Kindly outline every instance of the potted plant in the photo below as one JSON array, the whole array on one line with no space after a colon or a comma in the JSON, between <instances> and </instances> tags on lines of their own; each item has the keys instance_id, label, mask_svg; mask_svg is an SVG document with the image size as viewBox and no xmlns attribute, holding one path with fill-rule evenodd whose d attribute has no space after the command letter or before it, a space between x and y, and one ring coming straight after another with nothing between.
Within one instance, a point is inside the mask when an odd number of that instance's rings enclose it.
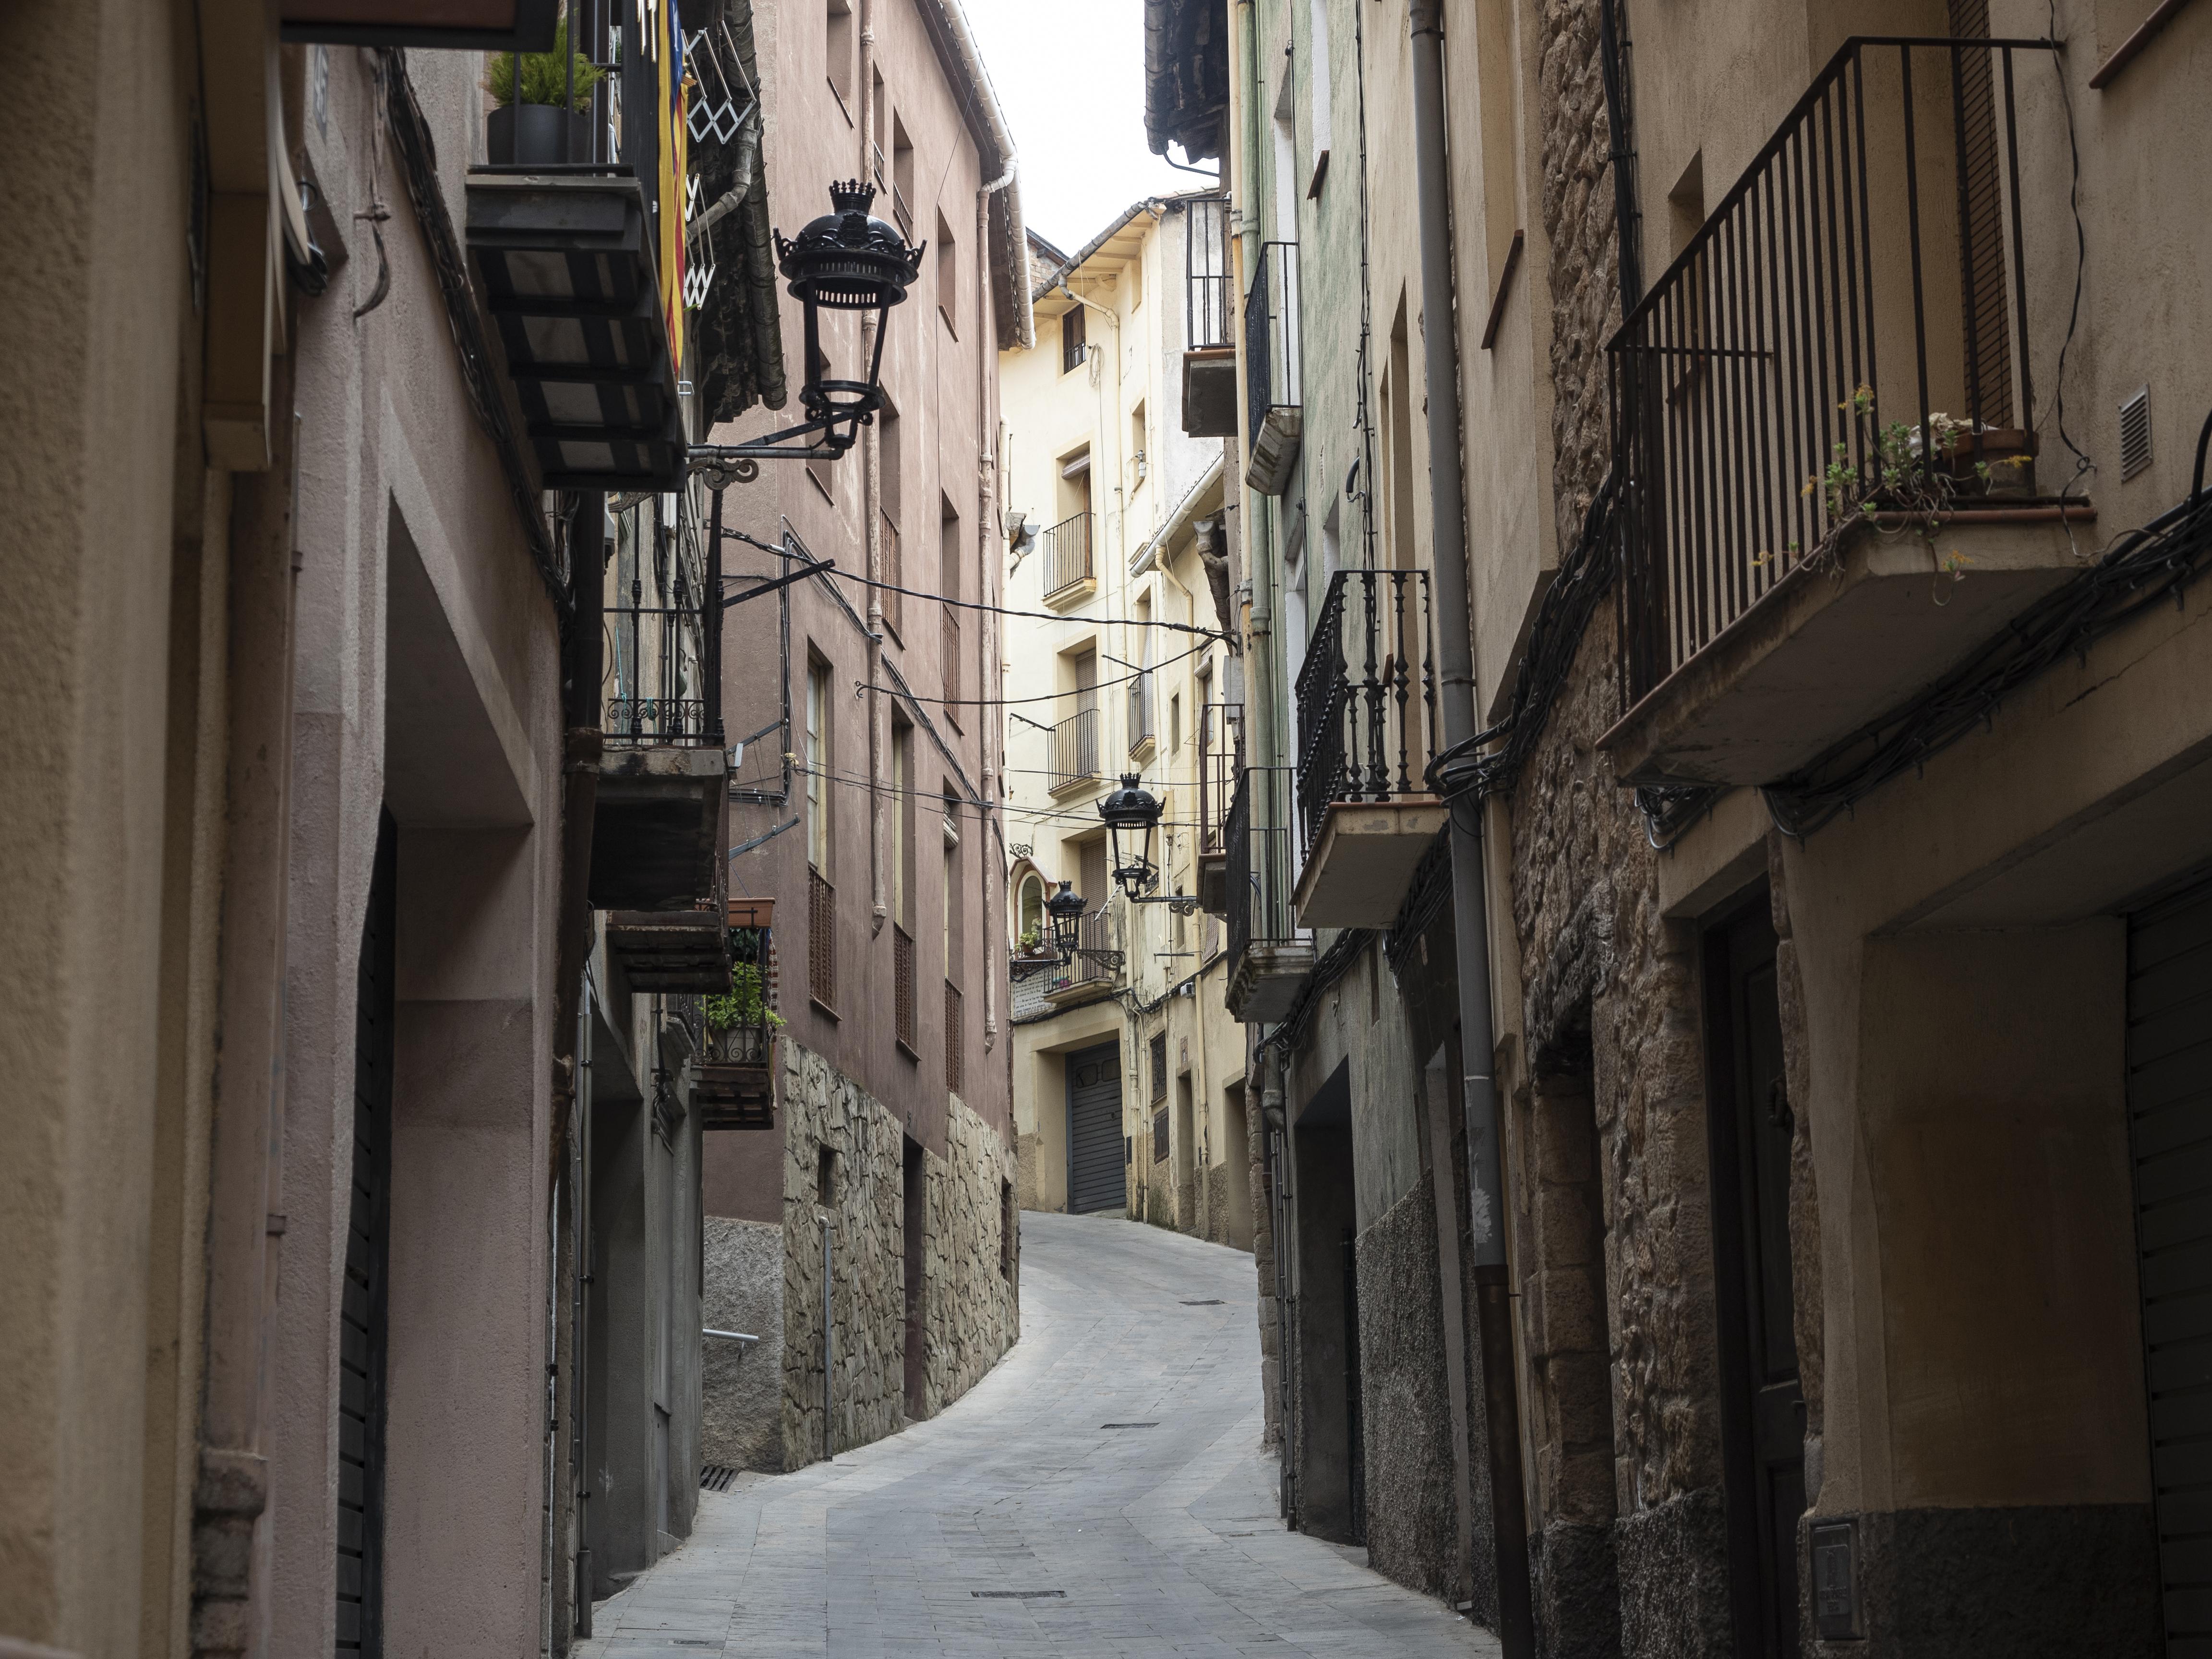
<instances>
[{"instance_id":1,"label":"potted plant","mask_svg":"<svg viewBox=\"0 0 2212 1659\"><path fill-rule=\"evenodd\" d=\"M488 152L493 163L532 166L592 159L592 132L589 112L592 92L605 74L581 53L569 53L566 13L558 21L553 49L538 53L493 53L483 87L498 106L487 117ZM571 103L569 68L572 57L574 74Z\"/></svg>"},{"instance_id":2,"label":"potted plant","mask_svg":"<svg viewBox=\"0 0 2212 1659\"><path fill-rule=\"evenodd\" d=\"M767 1037L786 1024L781 1017L764 1005L763 974L758 963L740 961L732 968L729 990L725 994L702 997L701 1007L709 1031L708 1050L714 1059L743 1064L767 1064Z\"/></svg>"}]
</instances>

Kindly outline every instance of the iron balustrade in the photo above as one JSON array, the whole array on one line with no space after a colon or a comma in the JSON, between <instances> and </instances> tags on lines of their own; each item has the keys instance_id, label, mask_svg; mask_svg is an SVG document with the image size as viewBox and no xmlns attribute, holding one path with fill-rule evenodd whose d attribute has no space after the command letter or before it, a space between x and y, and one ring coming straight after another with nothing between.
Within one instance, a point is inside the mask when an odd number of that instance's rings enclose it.
<instances>
[{"instance_id":1,"label":"iron balustrade","mask_svg":"<svg viewBox=\"0 0 2212 1659\"><path fill-rule=\"evenodd\" d=\"M1231 802L1223 830L1227 873L1227 957L1231 976L1254 944L1279 944L1297 937L1290 902L1296 876L1289 828L1265 822L1283 805L1281 792L1291 782L1290 768L1252 768L1243 769L1237 775Z\"/></svg>"},{"instance_id":2,"label":"iron balustrade","mask_svg":"<svg viewBox=\"0 0 2212 1659\"><path fill-rule=\"evenodd\" d=\"M766 1067L769 1064L773 1030L764 1011L756 1018L731 1025L709 1029L701 1056L702 1062Z\"/></svg>"},{"instance_id":3,"label":"iron balustrade","mask_svg":"<svg viewBox=\"0 0 2212 1659\"><path fill-rule=\"evenodd\" d=\"M1112 954L1114 936L1109 914L1103 908L1078 918L1076 953L1072 961L1060 964L1053 979L1054 991L1097 983L1111 983L1118 970Z\"/></svg>"},{"instance_id":4,"label":"iron balustrade","mask_svg":"<svg viewBox=\"0 0 2212 1659\"><path fill-rule=\"evenodd\" d=\"M1140 670L1132 675L1127 684L1127 749L1133 756L1144 745L1153 741L1156 736L1153 717L1152 673L1150 670Z\"/></svg>"},{"instance_id":5,"label":"iron balustrade","mask_svg":"<svg viewBox=\"0 0 2212 1659\"><path fill-rule=\"evenodd\" d=\"M1224 852L1226 823L1244 764L1243 712L1241 703L1210 702L1200 707L1198 732L1200 853L1213 854Z\"/></svg>"},{"instance_id":6,"label":"iron balustrade","mask_svg":"<svg viewBox=\"0 0 2212 1659\"><path fill-rule=\"evenodd\" d=\"M702 548L690 489L674 495L673 522L667 522L661 495L649 495L617 515L616 556L607 563L607 602L602 613L605 672L601 728L607 741L627 745L720 745L723 737L719 681L720 611L708 600L719 577L719 558Z\"/></svg>"},{"instance_id":7,"label":"iron balustrade","mask_svg":"<svg viewBox=\"0 0 2212 1659\"><path fill-rule=\"evenodd\" d=\"M1632 704L1709 643L1849 524L1882 507L1921 511L1996 488L2032 494L2032 383L2014 88L2016 54L2056 50L2050 41L1886 37L1847 40L1612 341L1615 476L1621 486L1623 580L1616 589L1623 705Z\"/></svg>"},{"instance_id":8,"label":"iron balustrade","mask_svg":"<svg viewBox=\"0 0 2212 1659\"><path fill-rule=\"evenodd\" d=\"M1043 561L1043 597L1048 601L1094 575L1091 514L1087 510L1073 514L1042 532L1039 538Z\"/></svg>"},{"instance_id":9,"label":"iron balustrade","mask_svg":"<svg viewBox=\"0 0 2212 1659\"><path fill-rule=\"evenodd\" d=\"M1247 448L1256 444L1269 409L1302 406L1302 357L1300 349L1298 248L1293 240L1262 243L1244 305L1244 341L1249 420Z\"/></svg>"},{"instance_id":10,"label":"iron balustrade","mask_svg":"<svg viewBox=\"0 0 2212 1659\"><path fill-rule=\"evenodd\" d=\"M1224 198L1200 198L1186 204L1186 350L1233 347L1232 308L1233 292L1227 236L1227 204Z\"/></svg>"},{"instance_id":11,"label":"iron balustrade","mask_svg":"<svg viewBox=\"0 0 2212 1659\"><path fill-rule=\"evenodd\" d=\"M1298 750L1296 790L1306 846L1314 845L1329 805L1340 801L1383 802L1429 794L1423 773L1437 750L1437 720L1428 573L1419 570L1349 568L1333 574L1295 684Z\"/></svg>"},{"instance_id":12,"label":"iron balustrade","mask_svg":"<svg viewBox=\"0 0 2212 1659\"><path fill-rule=\"evenodd\" d=\"M901 925L893 923L895 1032L896 1042L909 1054L918 1054L918 1018L915 940Z\"/></svg>"},{"instance_id":13,"label":"iron balustrade","mask_svg":"<svg viewBox=\"0 0 2212 1659\"><path fill-rule=\"evenodd\" d=\"M1055 789L1100 776L1097 711L1095 708L1081 708L1053 726L1049 746L1050 787Z\"/></svg>"}]
</instances>

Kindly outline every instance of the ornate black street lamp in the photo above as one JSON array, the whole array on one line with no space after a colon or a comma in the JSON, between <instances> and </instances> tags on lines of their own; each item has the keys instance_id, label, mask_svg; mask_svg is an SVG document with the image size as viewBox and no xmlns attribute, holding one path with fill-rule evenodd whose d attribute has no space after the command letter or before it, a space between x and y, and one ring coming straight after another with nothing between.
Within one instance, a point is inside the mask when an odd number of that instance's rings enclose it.
<instances>
[{"instance_id":1,"label":"ornate black street lamp","mask_svg":"<svg viewBox=\"0 0 2212 1659\"><path fill-rule=\"evenodd\" d=\"M808 417L804 423L736 446L693 446L689 453L693 467L708 472L711 483L748 482L757 476L757 462L766 459L835 459L849 449L884 403L879 380L889 309L902 301L919 271L926 245L909 245L896 228L868 213L875 195L873 185L856 179L830 185L831 210L788 240L776 234L780 267L791 295L803 304L805 372L799 402ZM875 313L874 340L863 378L824 375L826 359L821 347L820 312Z\"/></svg>"},{"instance_id":2,"label":"ornate black street lamp","mask_svg":"<svg viewBox=\"0 0 2212 1659\"><path fill-rule=\"evenodd\" d=\"M1138 902L1158 884L1158 869L1150 856L1152 835L1162 815L1161 803L1142 787L1139 774L1123 774L1119 787L1099 804L1099 811L1109 830L1113 877L1127 899Z\"/></svg>"},{"instance_id":3,"label":"ornate black street lamp","mask_svg":"<svg viewBox=\"0 0 2212 1659\"><path fill-rule=\"evenodd\" d=\"M1057 891L1048 898L1044 907L1048 915L1052 941L1056 953L1063 965L1073 962L1079 947L1080 922L1085 912L1085 901L1072 890L1072 882L1061 880Z\"/></svg>"}]
</instances>

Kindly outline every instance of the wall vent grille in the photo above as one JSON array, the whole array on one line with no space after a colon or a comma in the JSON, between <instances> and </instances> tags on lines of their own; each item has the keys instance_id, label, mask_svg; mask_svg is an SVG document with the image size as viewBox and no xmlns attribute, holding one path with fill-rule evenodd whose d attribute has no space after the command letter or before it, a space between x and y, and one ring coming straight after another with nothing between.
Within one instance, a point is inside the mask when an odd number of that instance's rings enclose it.
<instances>
[{"instance_id":1,"label":"wall vent grille","mask_svg":"<svg viewBox=\"0 0 2212 1659\"><path fill-rule=\"evenodd\" d=\"M2150 465L2153 455L2148 390L2146 385L2121 403L2118 409L2122 480L2133 478Z\"/></svg>"}]
</instances>

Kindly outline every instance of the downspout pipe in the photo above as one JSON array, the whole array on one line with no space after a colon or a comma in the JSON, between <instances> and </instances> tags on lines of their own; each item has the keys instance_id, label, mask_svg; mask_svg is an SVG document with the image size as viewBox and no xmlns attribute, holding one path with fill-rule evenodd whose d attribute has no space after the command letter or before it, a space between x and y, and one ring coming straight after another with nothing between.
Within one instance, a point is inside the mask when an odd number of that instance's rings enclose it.
<instances>
[{"instance_id":1,"label":"downspout pipe","mask_svg":"<svg viewBox=\"0 0 2212 1659\"><path fill-rule=\"evenodd\" d=\"M1498 1607L1497 1634L1506 1659L1533 1659L1534 1646L1504 1220L1501 1115L1493 1073L1495 1038L1480 807L1454 805L1449 829L1470 1199L1473 1273L1478 1304ZM1476 729L1473 626L1464 509L1464 480L1444 111L1441 0L1409 0L1419 240L1435 579L1438 596L1441 736L1446 745L1466 743Z\"/></svg>"}]
</instances>

